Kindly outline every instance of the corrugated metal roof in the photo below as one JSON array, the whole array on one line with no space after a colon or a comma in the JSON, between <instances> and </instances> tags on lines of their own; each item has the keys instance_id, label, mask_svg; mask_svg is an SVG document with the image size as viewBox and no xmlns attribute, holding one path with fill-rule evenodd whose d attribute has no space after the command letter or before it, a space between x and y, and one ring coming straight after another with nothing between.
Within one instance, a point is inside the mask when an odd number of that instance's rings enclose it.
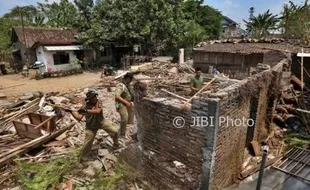
<instances>
[{"instance_id":1,"label":"corrugated metal roof","mask_svg":"<svg viewBox=\"0 0 310 190\"><path fill-rule=\"evenodd\" d=\"M88 49L84 47L86 46L80 45L74 45L72 46L45 46L43 47L45 51L70 51L81 50Z\"/></svg>"}]
</instances>

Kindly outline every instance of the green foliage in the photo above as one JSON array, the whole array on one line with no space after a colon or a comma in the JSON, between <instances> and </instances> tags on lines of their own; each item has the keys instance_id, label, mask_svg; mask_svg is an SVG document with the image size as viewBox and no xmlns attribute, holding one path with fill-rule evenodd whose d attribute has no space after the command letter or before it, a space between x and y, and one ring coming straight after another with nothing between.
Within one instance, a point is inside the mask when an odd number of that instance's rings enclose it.
<instances>
[{"instance_id":1,"label":"green foliage","mask_svg":"<svg viewBox=\"0 0 310 190\"><path fill-rule=\"evenodd\" d=\"M279 29L277 25L280 20L278 17L278 15L272 15L274 14L270 13L270 10L267 10L266 12L257 16L253 16L248 20L250 21L244 21L246 24L247 29L252 35L254 37L258 38L263 37L269 34L271 30Z\"/></svg>"},{"instance_id":2,"label":"green foliage","mask_svg":"<svg viewBox=\"0 0 310 190\"><path fill-rule=\"evenodd\" d=\"M221 22L223 18L222 14L220 12L213 8L207 5L203 5L203 1L199 0L189 0L184 2L183 9L187 19L192 20L193 20L204 29L206 34L212 38L218 38L222 30L222 26Z\"/></svg>"},{"instance_id":3,"label":"green foliage","mask_svg":"<svg viewBox=\"0 0 310 190\"><path fill-rule=\"evenodd\" d=\"M82 33L82 37L85 43L95 45L99 47L106 44L112 44L132 45L138 43L144 44L146 46L160 46L166 49L174 49L182 47L190 47L207 37L213 37L218 36L221 29L221 13L208 6L202 5L202 1L178 1L156 0L105 0L99 2L94 6L93 13L93 17L90 28ZM194 17L192 10L197 4L198 9Z\"/></svg>"},{"instance_id":4,"label":"green foliage","mask_svg":"<svg viewBox=\"0 0 310 190\"><path fill-rule=\"evenodd\" d=\"M49 162L50 163L33 163L21 162L17 162L18 166L18 171L17 175L18 181L22 183L23 186L27 189L41 189L43 190L48 188L49 187L53 187L58 184L63 176L71 171L74 167L77 162L77 155L73 155L69 157L59 158Z\"/></svg>"},{"instance_id":5,"label":"green foliage","mask_svg":"<svg viewBox=\"0 0 310 190\"><path fill-rule=\"evenodd\" d=\"M5 49L0 49L0 62L8 62L12 60L13 59L12 54L12 50L11 48L7 48Z\"/></svg>"},{"instance_id":6,"label":"green foliage","mask_svg":"<svg viewBox=\"0 0 310 190\"><path fill-rule=\"evenodd\" d=\"M303 41L306 45L310 44L310 13L310 5L307 0L301 5L297 5L290 1L288 4L284 4L282 13L281 22L281 26L286 37L289 38L297 38L303 40Z\"/></svg>"},{"instance_id":7,"label":"green foliage","mask_svg":"<svg viewBox=\"0 0 310 190\"><path fill-rule=\"evenodd\" d=\"M76 5L78 13L76 18L77 20L75 27L81 31L84 31L90 28L91 26L89 21L92 20L93 16L93 12L92 12L94 4L93 0L74 0L74 4Z\"/></svg>"},{"instance_id":8,"label":"green foliage","mask_svg":"<svg viewBox=\"0 0 310 190\"><path fill-rule=\"evenodd\" d=\"M20 22L9 18L1 17L0 18L0 48L1 50L5 50L9 48L11 41L10 43L11 31L13 26L21 24L20 23Z\"/></svg>"},{"instance_id":9,"label":"green foliage","mask_svg":"<svg viewBox=\"0 0 310 190\"><path fill-rule=\"evenodd\" d=\"M127 45L140 44L148 49L158 47L168 49L189 48L206 38L213 38L218 37L221 30L221 24L222 16L220 12L207 5L203 5L203 0L168 0L98 0L95 5L93 0L74 0L74 4L67 0L62 0L58 3L45 0L45 2L38 2L37 8L32 5L20 7L15 7L8 13L1 17L0 23L4 23L0 28L0 33L5 35L0 36L0 47L8 47L10 40L6 32L11 29L13 25L21 25L22 21L25 26L64 27L72 27L78 29L84 42L98 48L108 45Z\"/></svg>"},{"instance_id":10,"label":"green foliage","mask_svg":"<svg viewBox=\"0 0 310 190\"><path fill-rule=\"evenodd\" d=\"M303 136L295 133L291 133L293 134L286 135L284 139L288 146L287 149L292 149L290 148L297 147L304 148L305 146L310 145L310 137L308 136Z\"/></svg>"},{"instance_id":11,"label":"green foliage","mask_svg":"<svg viewBox=\"0 0 310 190\"><path fill-rule=\"evenodd\" d=\"M108 178L103 176L103 173L98 173L95 180L94 184L94 188L100 190L113 190L113 189L117 190L117 182L118 182L123 179L129 178L134 174L134 170L129 165L124 162L120 162L116 167L115 173L113 176L109 177Z\"/></svg>"},{"instance_id":12,"label":"green foliage","mask_svg":"<svg viewBox=\"0 0 310 190\"><path fill-rule=\"evenodd\" d=\"M5 14L3 17L6 18L15 20L20 22L21 24L23 20L24 25L29 26L43 26L45 17L44 16L36 7L32 5L28 5L28 6L19 7L19 6L14 7L10 12Z\"/></svg>"},{"instance_id":13,"label":"green foliage","mask_svg":"<svg viewBox=\"0 0 310 190\"><path fill-rule=\"evenodd\" d=\"M46 24L51 27L73 27L76 23L77 10L75 6L68 0L62 0L58 3L54 2L50 5L47 0L46 3L38 3L38 10L43 13L43 15L47 18L47 22Z\"/></svg>"}]
</instances>

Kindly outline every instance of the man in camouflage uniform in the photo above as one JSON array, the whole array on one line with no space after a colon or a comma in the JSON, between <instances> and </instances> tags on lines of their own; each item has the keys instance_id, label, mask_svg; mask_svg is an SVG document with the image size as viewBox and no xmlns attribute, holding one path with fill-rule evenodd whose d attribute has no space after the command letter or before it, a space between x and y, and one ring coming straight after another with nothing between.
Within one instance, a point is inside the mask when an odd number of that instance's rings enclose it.
<instances>
[{"instance_id":1,"label":"man in camouflage uniform","mask_svg":"<svg viewBox=\"0 0 310 190\"><path fill-rule=\"evenodd\" d=\"M113 139L114 143L114 148L119 148L118 135L119 126L105 119L103 115L102 107L102 103L98 100L97 96L98 94L97 93L93 91L89 91L86 95L86 105L85 105L79 110L77 112L68 110L73 116L73 117L79 121L81 121L84 116L85 116L86 120L86 134L85 141L80 154L80 162L87 160L87 158L91 150L92 145L98 130L101 129L105 130Z\"/></svg>"},{"instance_id":2,"label":"man in camouflage uniform","mask_svg":"<svg viewBox=\"0 0 310 190\"><path fill-rule=\"evenodd\" d=\"M126 129L128 124L134 124L134 110L133 106L134 94L133 87L131 83L133 79L133 74L131 73L127 73L124 77L121 83L117 84L115 91L115 105L117 110L120 115L121 119L121 135L122 137L126 137Z\"/></svg>"}]
</instances>

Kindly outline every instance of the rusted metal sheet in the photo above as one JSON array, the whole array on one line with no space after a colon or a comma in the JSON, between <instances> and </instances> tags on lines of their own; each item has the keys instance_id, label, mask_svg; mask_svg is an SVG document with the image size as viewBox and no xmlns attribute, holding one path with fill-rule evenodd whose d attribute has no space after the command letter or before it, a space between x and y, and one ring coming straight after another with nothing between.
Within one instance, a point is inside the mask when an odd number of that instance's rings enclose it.
<instances>
[{"instance_id":1,"label":"rusted metal sheet","mask_svg":"<svg viewBox=\"0 0 310 190\"><path fill-rule=\"evenodd\" d=\"M310 150L303 149L299 148L293 148L280 160L273 165L273 168L277 169L283 172L299 178L304 180L310 182Z\"/></svg>"}]
</instances>

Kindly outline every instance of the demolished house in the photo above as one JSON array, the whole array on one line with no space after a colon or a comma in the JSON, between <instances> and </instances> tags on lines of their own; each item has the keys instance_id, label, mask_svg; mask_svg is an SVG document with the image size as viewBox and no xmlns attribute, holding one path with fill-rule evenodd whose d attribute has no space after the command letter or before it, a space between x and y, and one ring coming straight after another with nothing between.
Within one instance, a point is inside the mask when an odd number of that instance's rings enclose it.
<instances>
[{"instance_id":1,"label":"demolished house","mask_svg":"<svg viewBox=\"0 0 310 190\"><path fill-rule=\"evenodd\" d=\"M246 154L257 155L261 154L259 142L265 141L272 150L267 160L267 165L273 164L281 157L282 137L283 129L273 126L274 117L280 116L274 114L282 93L290 89L290 69L292 58L299 49L295 47L286 51L280 50L281 46L277 48L266 47L262 44L257 43L258 47L250 47L250 43L246 44L214 44L198 49L194 48L194 67L201 67L206 73L210 70L209 66L215 66L221 71L231 76L229 72L242 73L237 80L218 78L214 80L206 78L207 86L205 91L193 98L190 110L186 109L186 103L192 99L172 84L158 87L157 92L153 89L147 93L137 93L136 106L138 129L138 144L129 148L123 155L127 161L137 168L155 184L162 189L222 189L243 179L258 171L260 166L259 162L250 164L250 159ZM249 73L251 67L257 72ZM198 123L199 118L204 120Z\"/></svg>"},{"instance_id":2,"label":"demolished house","mask_svg":"<svg viewBox=\"0 0 310 190\"><path fill-rule=\"evenodd\" d=\"M207 58L207 62L198 63L194 61L194 67L201 67L205 64L209 66L214 64L214 56L221 56L224 68L226 56L234 60L238 68L236 73L243 68L243 73L247 73L250 67L257 72L240 75L240 80L214 77L210 75L204 75L204 89L194 97L189 95L189 79L194 69L184 64L148 63L130 68L136 73L135 80L144 82L148 84L148 90L138 85L135 86L136 91L134 104L136 113L137 133L138 142L130 145L120 153L120 157L138 170L157 189L222 189L251 175L259 170L260 162L255 159L261 155L260 142L266 141L271 150L267 160L267 165L274 163L281 157L282 137L282 129L273 128L272 124L279 99L284 99L282 93L290 83L290 74L288 78L284 73L290 72L291 58L283 51L258 48L250 53L243 49L242 53L236 51L224 52L212 52L213 59ZM2 129L14 126L23 135L22 130L28 127L33 128L36 136L31 138L39 139L39 143L35 143L36 146L47 143L43 133L49 132L53 135L62 129L68 131L65 137L72 148L82 143L83 135L82 124L73 124L73 119L66 116L58 125L55 133L49 126L53 126L57 119L49 117L42 118L39 111L49 112L38 108L39 100L28 104L36 106L37 113L28 115L29 119L27 122L19 117L27 112L21 112L5 115ZM79 107L83 99L81 91L75 92L78 98L66 97L57 101L49 95L43 97L49 105L65 104L75 108ZM21 145L21 149L12 151L7 148L1 153L2 163L8 163L15 157L27 151L29 147ZM114 88L117 77L106 77L97 89L105 87ZM106 98L112 94L109 89L100 93L100 98ZM113 100L104 115L111 119ZM105 133L100 133L100 139L112 144ZM41 120L36 123L32 121L34 117L41 117ZM248 62L239 62L238 59L251 60ZM251 55L256 52L256 58L251 59ZM199 55L204 56L204 52L197 51ZM29 142L21 142L32 146ZM119 118L113 118L113 122ZM39 132L38 128L43 128ZM52 143L61 143L57 141Z\"/></svg>"},{"instance_id":3,"label":"demolished house","mask_svg":"<svg viewBox=\"0 0 310 190\"><path fill-rule=\"evenodd\" d=\"M272 62L271 68L239 81L230 79L216 79L199 95L193 99L190 110L183 109L188 96L178 97L181 93L170 86L170 94L177 93L170 97L167 93L151 92L145 97L138 93L135 101L137 116L139 143L124 153L124 157L153 181L156 185L162 189L219 189L232 184L237 180L245 168L243 167L245 151L253 141L260 142L267 138L273 110L279 93L281 89L281 76L284 65L288 64L288 59L282 58ZM206 125L197 126L193 118L203 117L209 119ZM247 122L233 123L227 121L242 119L255 121L251 125ZM137 162L137 154L139 157Z\"/></svg>"}]
</instances>

